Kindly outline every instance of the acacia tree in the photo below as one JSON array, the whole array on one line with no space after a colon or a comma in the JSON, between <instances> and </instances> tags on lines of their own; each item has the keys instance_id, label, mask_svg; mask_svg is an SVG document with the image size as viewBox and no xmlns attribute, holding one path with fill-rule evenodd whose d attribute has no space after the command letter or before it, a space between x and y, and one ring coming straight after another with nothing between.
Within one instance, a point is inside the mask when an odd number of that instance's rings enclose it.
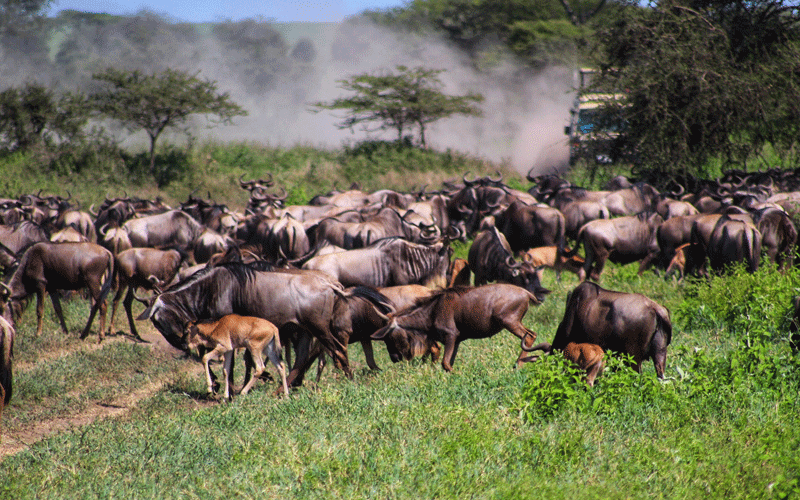
<instances>
[{"instance_id":1,"label":"acacia tree","mask_svg":"<svg viewBox=\"0 0 800 500\"><path fill-rule=\"evenodd\" d=\"M177 70L167 69L159 73L145 74L137 70L127 71L109 68L104 71L93 75L94 79L106 84L106 88L91 95L95 107L101 115L120 121L130 131L144 130L150 138L150 173L155 175L155 151L156 141L164 130L169 127L177 127L185 123L190 115L197 114L215 115L217 119L212 119L212 124L230 123L233 117L248 114L230 99L228 93L218 93L216 82L199 79L197 74L190 74Z\"/></svg>"},{"instance_id":2,"label":"acacia tree","mask_svg":"<svg viewBox=\"0 0 800 500\"><path fill-rule=\"evenodd\" d=\"M348 128L352 130L359 124L367 131L373 131L395 129L398 135L398 140L402 140L405 130L417 128L419 136L419 144L423 147L427 147L426 132L428 124L455 114L462 114L470 116L479 116L483 113L475 104L483 101L483 95L475 93L454 96L443 93L443 84L437 76L445 70L426 69L421 67L411 68L402 65L396 67L397 73L384 73L376 75L362 74L338 82L343 90L354 92L353 96L340 98L328 103L315 103L314 106L320 109L337 110L349 110L347 117L337 125L340 129Z\"/></svg>"}]
</instances>

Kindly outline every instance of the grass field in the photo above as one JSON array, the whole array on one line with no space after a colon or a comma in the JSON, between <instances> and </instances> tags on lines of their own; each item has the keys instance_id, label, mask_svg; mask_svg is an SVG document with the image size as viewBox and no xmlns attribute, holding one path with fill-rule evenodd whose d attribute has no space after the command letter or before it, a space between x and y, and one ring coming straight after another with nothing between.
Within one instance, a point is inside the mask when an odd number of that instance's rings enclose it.
<instances>
[{"instance_id":1,"label":"grass field","mask_svg":"<svg viewBox=\"0 0 800 500\"><path fill-rule=\"evenodd\" d=\"M93 409L125 406L130 408L116 416L87 420L29 445L0 461L0 498L218 498L222 497L311 498L797 498L800 494L800 361L788 351L785 298L800 287L797 271L781 272L767 266L751 277L740 270L710 283L681 283L649 273L639 278L636 265L610 265L604 271L601 285L615 290L643 293L671 309L675 335L667 358L667 381L657 381L651 362L640 376L613 358L593 389L587 389L557 355L515 370L519 340L505 331L489 339L464 342L451 373L421 360L392 364L381 344L375 344L380 373L369 372L359 345L349 348L356 375L353 382L329 366L318 385L311 379L287 399L273 397L275 384L260 383L250 394L226 403L207 397L197 361L116 335L98 347L94 334L84 342L77 339L89 310L79 297L65 304L71 336L62 335L48 302L44 335L36 339L34 306L25 311L17 336L14 399L3 415L3 444L17 442L31 427L43 423L54 427L76 415L91 415ZM565 274L560 282L546 273L544 285L554 291L543 304L531 308L524 322L544 340L551 340L562 317L567 293L577 285L576 277ZM148 395L128 405L125 395L149 389ZM284 178L303 176L287 166ZM150 335L157 335L148 322L139 324ZM235 181L239 167L230 167L227 174ZM459 245L456 254L464 257L468 245ZM117 317L117 329L124 329L125 318Z\"/></svg>"}]
</instances>

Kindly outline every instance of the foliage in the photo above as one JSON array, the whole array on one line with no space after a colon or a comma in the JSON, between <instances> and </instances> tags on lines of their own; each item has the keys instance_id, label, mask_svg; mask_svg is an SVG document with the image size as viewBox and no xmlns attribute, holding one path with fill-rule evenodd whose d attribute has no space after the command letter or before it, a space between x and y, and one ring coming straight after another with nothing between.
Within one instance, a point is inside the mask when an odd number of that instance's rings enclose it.
<instances>
[{"instance_id":1,"label":"foliage","mask_svg":"<svg viewBox=\"0 0 800 500\"><path fill-rule=\"evenodd\" d=\"M156 140L167 127L176 128L184 124L192 114L208 114L217 116L219 120L211 123L229 123L233 117L248 114L230 99L228 93L219 93L215 82L200 79L197 75L171 69L148 75L136 70L124 71L109 67L104 71L93 75L94 79L106 84L106 88L91 95L91 100L98 111L103 115L121 122L132 131L144 129L150 139L150 173L156 176L155 157Z\"/></svg>"},{"instance_id":2,"label":"foliage","mask_svg":"<svg viewBox=\"0 0 800 500\"><path fill-rule=\"evenodd\" d=\"M605 106L608 113L622 113L627 123L624 135L628 149L634 151L653 168L674 175L695 174L710 159L718 156L729 162L741 165L768 143L782 150L791 149L796 144L800 111L800 71L796 63L800 58L800 15L792 2L781 0L759 0L751 3L738 0L655 0L645 8L631 2L609 26L598 31L594 44L596 63L604 70L593 82L590 91L623 93L625 98Z\"/></svg>"},{"instance_id":3,"label":"foliage","mask_svg":"<svg viewBox=\"0 0 800 500\"><path fill-rule=\"evenodd\" d=\"M6 151L25 151L41 146L54 146L59 143L80 139L85 125L89 117L86 107L86 97L79 94L66 93L57 97L54 92L40 85L30 83L21 88L12 87L0 93L0 147Z\"/></svg>"},{"instance_id":4,"label":"foliage","mask_svg":"<svg viewBox=\"0 0 800 500\"><path fill-rule=\"evenodd\" d=\"M319 109L338 110L350 110L349 114L337 127L351 129L360 124L366 131L396 129L398 142L403 140L405 130L417 128L420 146L426 147L425 131L428 124L455 114L464 114L470 116L481 116L481 110L473 104L483 102L483 96L476 93L453 96L442 93L443 84L438 76L443 70L426 69L422 67L410 68L401 65L396 67L397 73L385 72L377 75L367 74L355 75L348 79L339 81L340 88L356 95L336 99L328 103L320 102L313 105ZM371 123L378 123L373 128L369 128Z\"/></svg>"},{"instance_id":5,"label":"foliage","mask_svg":"<svg viewBox=\"0 0 800 500\"><path fill-rule=\"evenodd\" d=\"M800 271L795 266L779 272L774 264L764 262L756 273L748 273L743 264L735 265L729 273L713 276L709 280L695 279L686 284L684 301L675 309L674 320L686 329L722 330L750 345L756 342L782 339L786 337L791 316L791 298L800 291Z\"/></svg>"}]
</instances>

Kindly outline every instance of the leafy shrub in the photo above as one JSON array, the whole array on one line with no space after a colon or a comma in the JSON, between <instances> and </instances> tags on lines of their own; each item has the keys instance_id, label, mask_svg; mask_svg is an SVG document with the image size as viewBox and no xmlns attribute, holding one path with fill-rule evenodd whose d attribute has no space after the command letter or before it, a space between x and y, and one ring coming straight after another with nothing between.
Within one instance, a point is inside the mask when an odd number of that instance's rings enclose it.
<instances>
[{"instance_id":1,"label":"leafy shrub","mask_svg":"<svg viewBox=\"0 0 800 500\"><path fill-rule=\"evenodd\" d=\"M584 372L562 356L558 355L547 356L533 363L529 378L521 394L522 399L521 412L526 421L548 420L565 411L575 411L579 413L605 415L615 415L619 410L621 405L645 406L664 396L661 382L653 376L640 374L632 369L632 358L627 355L607 355L605 372L595 381L595 387L589 387L584 381Z\"/></svg>"},{"instance_id":2,"label":"leafy shrub","mask_svg":"<svg viewBox=\"0 0 800 500\"><path fill-rule=\"evenodd\" d=\"M764 263L755 274L747 272L743 264L733 266L728 274L712 276L709 280L689 280L685 288L684 300L675 310L674 320L685 330L698 330L719 329L727 331L735 337L742 337L749 346L759 339L775 339L776 332L786 332L791 312L791 298L800 290L800 270L794 267L779 272L774 264Z\"/></svg>"}]
</instances>

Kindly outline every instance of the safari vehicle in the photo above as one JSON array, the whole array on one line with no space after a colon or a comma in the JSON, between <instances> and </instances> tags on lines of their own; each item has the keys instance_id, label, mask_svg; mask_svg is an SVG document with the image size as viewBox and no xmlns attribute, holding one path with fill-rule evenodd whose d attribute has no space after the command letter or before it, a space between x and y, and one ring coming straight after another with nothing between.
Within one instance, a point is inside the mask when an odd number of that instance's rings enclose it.
<instances>
[{"instance_id":1,"label":"safari vehicle","mask_svg":"<svg viewBox=\"0 0 800 500\"><path fill-rule=\"evenodd\" d=\"M621 158L623 154L619 138L624 124L621 118L609 113L607 105L621 102L625 95L618 93L594 93L584 91L589 86L591 77L597 70L589 68L581 68L578 73L579 90L570 111L570 124L565 127L565 134L569 136L570 165L581 159L587 159L603 164L612 163Z\"/></svg>"}]
</instances>

